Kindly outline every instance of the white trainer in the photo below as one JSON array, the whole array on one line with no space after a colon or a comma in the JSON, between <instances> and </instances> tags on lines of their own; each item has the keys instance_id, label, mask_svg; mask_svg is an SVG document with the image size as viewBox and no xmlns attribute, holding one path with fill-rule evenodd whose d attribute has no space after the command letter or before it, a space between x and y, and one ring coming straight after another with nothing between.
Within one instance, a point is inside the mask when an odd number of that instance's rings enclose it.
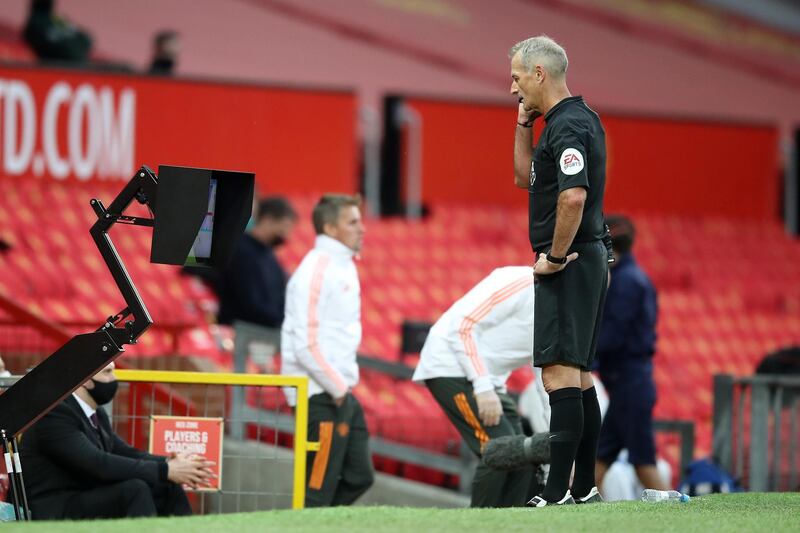
<instances>
[{"instance_id":1,"label":"white trainer","mask_svg":"<svg viewBox=\"0 0 800 533\"><path fill-rule=\"evenodd\" d=\"M563 505L574 504L576 503L568 489L566 493L562 499L557 502L550 502L540 496L536 496L529 501L527 505L531 507L543 507L548 506Z\"/></svg>"}]
</instances>

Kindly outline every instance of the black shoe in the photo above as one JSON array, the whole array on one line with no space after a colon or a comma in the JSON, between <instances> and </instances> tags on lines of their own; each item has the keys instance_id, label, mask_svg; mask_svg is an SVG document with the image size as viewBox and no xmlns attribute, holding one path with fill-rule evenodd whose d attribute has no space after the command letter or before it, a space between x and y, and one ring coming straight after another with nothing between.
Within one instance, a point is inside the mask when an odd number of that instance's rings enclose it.
<instances>
[{"instance_id":1,"label":"black shoe","mask_svg":"<svg viewBox=\"0 0 800 533\"><path fill-rule=\"evenodd\" d=\"M587 495L583 497L575 498L575 504L584 504L601 503L605 501L599 492L596 486L591 489Z\"/></svg>"},{"instance_id":2,"label":"black shoe","mask_svg":"<svg viewBox=\"0 0 800 533\"><path fill-rule=\"evenodd\" d=\"M550 502L546 500L540 496L536 496L530 500L527 504L527 506L534 507L539 507L552 506L574 504L576 503L571 494L569 490L568 490L563 498L557 502Z\"/></svg>"}]
</instances>

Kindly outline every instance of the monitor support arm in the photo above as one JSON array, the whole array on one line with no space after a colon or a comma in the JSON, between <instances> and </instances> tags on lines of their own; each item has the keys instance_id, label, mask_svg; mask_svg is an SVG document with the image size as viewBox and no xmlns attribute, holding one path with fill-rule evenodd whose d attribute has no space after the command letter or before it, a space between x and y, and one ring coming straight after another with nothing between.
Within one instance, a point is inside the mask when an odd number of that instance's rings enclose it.
<instances>
[{"instance_id":1,"label":"monitor support arm","mask_svg":"<svg viewBox=\"0 0 800 533\"><path fill-rule=\"evenodd\" d=\"M98 218L90 230L91 235L95 242L126 303L127 307L115 315L108 318L98 331L107 331L114 339L118 346L136 343L136 339L152 325L153 321L127 271L108 233L115 223L153 227L154 223L152 218L129 217L122 214L134 200L149 207L152 213L156 199L157 177L148 167L143 166L130 181L113 202L106 209L100 200L92 199L90 203ZM122 329L118 325L132 315L133 320L126 321Z\"/></svg>"},{"instance_id":2,"label":"monitor support arm","mask_svg":"<svg viewBox=\"0 0 800 533\"><path fill-rule=\"evenodd\" d=\"M150 168L142 166L115 199L106 209L98 199L91 199L91 205L99 219L91 227L90 232L126 303L125 309L110 317L95 332L76 335L43 361L0 396L0 428L9 440L13 439L123 352L125 344L135 344L138 338L152 325L153 321L108 234L115 223L153 227L154 219L125 216L121 213L134 201L148 205L152 213L155 207L158 178Z\"/></svg>"}]
</instances>

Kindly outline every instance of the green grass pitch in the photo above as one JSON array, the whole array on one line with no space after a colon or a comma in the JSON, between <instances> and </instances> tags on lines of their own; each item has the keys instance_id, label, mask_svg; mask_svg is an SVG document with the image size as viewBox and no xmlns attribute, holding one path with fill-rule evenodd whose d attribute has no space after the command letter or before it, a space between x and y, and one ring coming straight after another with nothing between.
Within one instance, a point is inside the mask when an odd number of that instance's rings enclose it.
<instances>
[{"instance_id":1,"label":"green grass pitch","mask_svg":"<svg viewBox=\"0 0 800 533\"><path fill-rule=\"evenodd\" d=\"M394 531L416 533L439 532L525 532L546 531L563 532L600 531L604 533L625 532L695 532L712 533L734 531L749 532L762 531L772 533L787 531L800 532L800 493L757 493L716 495L694 498L687 504L624 502L540 509L421 509L386 507L361 507L314 509L299 511L274 511L181 518L131 519L110 521L9 523L0 525L1 532L24 532L94 533L104 531L119 533L185 533L221 531L239 533L254 531L265 532L319 533L332 531L381 533Z\"/></svg>"}]
</instances>

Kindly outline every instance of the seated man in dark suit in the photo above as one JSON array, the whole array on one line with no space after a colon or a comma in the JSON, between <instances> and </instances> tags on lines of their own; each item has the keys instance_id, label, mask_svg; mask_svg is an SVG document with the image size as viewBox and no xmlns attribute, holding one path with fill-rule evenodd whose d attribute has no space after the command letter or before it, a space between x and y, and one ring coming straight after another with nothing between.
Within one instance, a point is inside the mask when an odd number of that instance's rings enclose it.
<instances>
[{"instance_id":1,"label":"seated man in dark suit","mask_svg":"<svg viewBox=\"0 0 800 533\"><path fill-rule=\"evenodd\" d=\"M22 461L25 466L25 484L33 519L76 519L179 515L191 515L191 509L182 485L196 487L206 482L212 474L208 467L213 464L198 455L177 455L170 458L152 455L130 446L114 433L105 410L98 407L111 401L118 385L113 372L115 364L111 363L24 432L20 447Z\"/></svg>"}]
</instances>

